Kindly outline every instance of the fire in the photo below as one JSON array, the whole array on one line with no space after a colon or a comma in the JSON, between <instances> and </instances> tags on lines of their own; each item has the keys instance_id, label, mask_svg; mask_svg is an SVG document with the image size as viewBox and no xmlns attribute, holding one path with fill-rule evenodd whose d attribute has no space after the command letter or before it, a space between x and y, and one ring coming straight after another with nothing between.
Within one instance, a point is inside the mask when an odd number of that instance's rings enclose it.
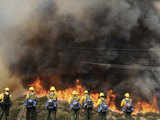
<instances>
[{"instance_id":1,"label":"fire","mask_svg":"<svg viewBox=\"0 0 160 120\"><path fill-rule=\"evenodd\" d=\"M30 85L28 86L31 86L35 88L35 91L38 96L38 97L42 97L48 94L48 92L42 87L41 82L39 77Z\"/></svg>"},{"instance_id":2,"label":"fire","mask_svg":"<svg viewBox=\"0 0 160 120\"><path fill-rule=\"evenodd\" d=\"M72 94L73 90L76 90L79 94L80 97L82 97L84 92L86 88L81 85L80 80L76 80L76 84L75 87L72 88L68 88L64 90L57 90L56 93L58 97L58 100L62 101L69 102L69 97L73 95ZM149 112L158 113L160 112L157 105L157 98L155 97L154 96L152 104L150 104L144 101L138 102L134 105L134 109L135 109L133 113L134 114L141 113L145 113ZM121 112L117 107L115 103L116 95L117 94L114 94L112 90L109 90L106 95L106 101L108 104L109 105L109 109L115 112ZM42 86L40 78L38 78L29 86L33 86L35 89L35 91L38 97L40 97L47 96L49 92L50 91L46 91ZM98 105L96 104L98 100L99 94L100 93L92 93L90 94L94 102L95 107Z\"/></svg>"},{"instance_id":3,"label":"fire","mask_svg":"<svg viewBox=\"0 0 160 120\"><path fill-rule=\"evenodd\" d=\"M138 102L136 103L135 108L134 114L139 113L145 113L149 112L158 113L160 112L158 109L157 102L157 98L155 97L154 96L153 101L151 105L148 103L144 101L140 102Z\"/></svg>"}]
</instances>

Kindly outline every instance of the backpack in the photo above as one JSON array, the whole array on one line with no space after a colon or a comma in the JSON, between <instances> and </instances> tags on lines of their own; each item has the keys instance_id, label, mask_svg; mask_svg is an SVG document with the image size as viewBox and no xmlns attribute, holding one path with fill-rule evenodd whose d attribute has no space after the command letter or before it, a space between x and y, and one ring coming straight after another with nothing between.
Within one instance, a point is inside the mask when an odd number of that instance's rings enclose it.
<instances>
[{"instance_id":1,"label":"backpack","mask_svg":"<svg viewBox=\"0 0 160 120\"><path fill-rule=\"evenodd\" d=\"M56 110L57 108L57 102L52 99L49 99L46 104L48 110Z\"/></svg>"},{"instance_id":2,"label":"backpack","mask_svg":"<svg viewBox=\"0 0 160 120\"><path fill-rule=\"evenodd\" d=\"M84 103L84 108L87 109L92 109L93 107L93 102L91 98L87 98L85 102Z\"/></svg>"},{"instance_id":3,"label":"backpack","mask_svg":"<svg viewBox=\"0 0 160 120\"><path fill-rule=\"evenodd\" d=\"M100 104L98 108L98 112L105 113L108 111L108 106L104 100L102 103L103 104Z\"/></svg>"},{"instance_id":4,"label":"backpack","mask_svg":"<svg viewBox=\"0 0 160 120\"><path fill-rule=\"evenodd\" d=\"M71 109L75 110L79 110L80 108L80 104L77 100L73 100L73 101L70 106Z\"/></svg>"},{"instance_id":5,"label":"backpack","mask_svg":"<svg viewBox=\"0 0 160 120\"><path fill-rule=\"evenodd\" d=\"M57 99L56 95L54 93L50 93L52 94L49 94L49 98L55 100Z\"/></svg>"},{"instance_id":6,"label":"backpack","mask_svg":"<svg viewBox=\"0 0 160 120\"><path fill-rule=\"evenodd\" d=\"M4 95L4 99L3 104L8 107L11 106L10 94L6 95L5 93Z\"/></svg>"},{"instance_id":7,"label":"backpack","mask_svg":"<svg viewBox=\"0 0 160 120\"><path fill-rule=\"evenodd\" d=\"M28 98L26 102L25 103L27 109L31 109L35 108L35 107L37 103L35 100L35 99Z\"/></svg>"},{"instance_id":8,"label":"backpack","mask_svg":"<svg viewBox=\"0 0 160 120\"><path fill-rule=\"evenodd\" d=\"M125 112L129 113L133 112L134 109L130 100L126 100L125 98L126 104L123 108L123 112Z\"/></svg>"}]
</instances>

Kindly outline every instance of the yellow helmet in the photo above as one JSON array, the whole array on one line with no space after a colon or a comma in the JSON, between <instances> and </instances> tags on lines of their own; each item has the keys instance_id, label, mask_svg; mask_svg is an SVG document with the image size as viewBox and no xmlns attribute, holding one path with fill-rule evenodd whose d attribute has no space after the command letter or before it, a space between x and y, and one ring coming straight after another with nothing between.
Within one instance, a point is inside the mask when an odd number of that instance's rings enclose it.
<instances>
[{"instance_id":1,"label":"yellow helmet","mask_svg":"<svg viewBox=\"0 0 160 120\"><path fill-rule=\"evenodd\" d=\"M86 90L85 89L84 94L88 94L88 91Z\"/></svg>"},{"instance_id":2,"label":"yellow helmet","mask_svg":"<svg viewBox=\"0 0 160 120\"><path fill-rule=\"evenodd\" d=\"M5 88L6 93L7 92L11 90L9 88Z\"/></svg>"},{"instance_id":3,"label":"yellow helmet","mask_svg":"<svg viewBox=\"0 0 160 120\"><path fill-rule=\"evenodd\" d=\"M53 85L50 89L50 91L55 91L56 90L54 86Z\"/></svg>"},{"instance_id":4,"label":"yellow helmet","mask_svg":"<svg viewBox=\"0 0 160 120\"><path fill-rule=\"evenodd\" d=\"M128 98L130 97L130 94L129 93L125 93L125 97Z\"/></svg>"},{"instance_id":5,"label":"yellow helmet","mask_svg":"<svg viewBox=\"0 0 160 120\"><path fill-rule=\"evenodd\" d=\"M30 87L29 90L30 91L34 91L34 87Z\"/></svg>"},{"instance_id":6,"label":"yellow helmet","mask_svg":"<svg viewBox=\"0 0 160 120\"><path fill-rule=\"evenodd\" d=\"M77 91L74 90L72 93L73 95L77 95L78 94Z\"/></svg>"},{"instance_id":7,"label":"yellow helmet","mask_svg":"<svg viewBox=\"0 0 160 120\"><path fill-rule=\"evenodd\" d=\"M101 92L100 95L100 97L104 97L104 93Z\"/></svg>"}]
</instances>

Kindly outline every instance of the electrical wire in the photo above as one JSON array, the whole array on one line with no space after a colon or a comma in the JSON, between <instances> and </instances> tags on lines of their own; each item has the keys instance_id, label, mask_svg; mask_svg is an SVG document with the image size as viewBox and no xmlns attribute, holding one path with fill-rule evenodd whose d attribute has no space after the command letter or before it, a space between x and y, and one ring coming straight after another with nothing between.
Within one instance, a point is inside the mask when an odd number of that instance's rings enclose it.
<instances>
[{"instance_id":1,"label":"electrical wire","mask_svg":"<svg viewBox=\"0 0 160 120\"><path fill-rule=\"evenodd\" d=\"M142 70L149 70L160 69L160 66L144 66L136 64L134 65L129 65L115 64L111 64L101 63L97 63L91 62L83 61L79 63L84 64L90 64L95 65L104 66L108 68L115 68L128 69Z\"/></svg>"},{"instance_id":2,"label":"electrical wire","mask_svg":"<svg viewBox=\"0 0 160 120\"><path fill-rule=\"evenodd\" d=\"M160 51L160 48L156 48L144 49L119 49L113 48L115 49L105 48L88 48L74 47L70 47L70 49L75 49L88 50L104 50L117 51Z\"/></svg>"},{"instance_id":3,"label":"electrical wire","mask_svg":"<svg viewBox=\"0 0 160 120\"><path fill-rule=\"evenodd\" d=\"M111 56L121 56L125 55L125 57L131 57L129 56L134 57L142 57L144 59L148 58L148 54L143 54L143 56L136 56L139 55L143 52L145 53L146 52L160 52L160 48L143 49L121 49L111 48L113 49L107 48L88 48L74 47L70 47L70 49L78 49L83 51L80 51L80 55L83 59L83 54L85 54L85 60L86 58L91 59L93 59L92 56L90 57L86 55L87 53L90 54L96 50L100 50L104 51L103 50L107 51L107 49L110 53L106 55ZM108 68L114 68L127 69L144 70L151 70L160 69L160 65L140 65L136 63L131 64L133 65L121 64L114 64L94 62L90 62L90 60L86 61L81 61L80 64L90 64L95 65L104 66ZM102 58L100 57L105 57L101 54L106 54L104 53L100 53L98 54L94 54L94 59L97 59L95 60ZM143 64L145 64L144 62Z\"/></svg>"}]
</instances>

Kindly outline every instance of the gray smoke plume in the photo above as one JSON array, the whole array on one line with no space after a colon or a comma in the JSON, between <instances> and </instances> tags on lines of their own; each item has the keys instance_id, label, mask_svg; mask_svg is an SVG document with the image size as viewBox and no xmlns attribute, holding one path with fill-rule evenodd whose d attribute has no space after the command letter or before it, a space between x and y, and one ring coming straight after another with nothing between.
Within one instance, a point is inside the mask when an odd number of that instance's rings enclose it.
<instances>
[{"instance_id":1,"label":"gray smoke plume","mask_svg":"<svg viewBox=\"0 0 160 120\"><path fill-rule=\"evenodd\" d=\"M7 69L12 78L13 77L19 78L25 89L39 76L43 85L47 90L52 83L58 88L64 89L64 88L73 86L75 83L75 79L81 79L82 84L88 88L95 91L104 91L112 89L120 95L127 91L131 92L133 95L140 96L140 98L147 99L156 94L159 90L160 81L159 78L159 46L160 32L159 6L157 1L145 0L82 0L72 0L68 1L64 0L52 0L38 1L34 2L30 0L16 0L12 3L8 4L10 0L2 0L0 6L2 9L0 12L1 19L0 24L1 47L0 49L1 55L7 65Z\"/></svg>"}]
</instances>

